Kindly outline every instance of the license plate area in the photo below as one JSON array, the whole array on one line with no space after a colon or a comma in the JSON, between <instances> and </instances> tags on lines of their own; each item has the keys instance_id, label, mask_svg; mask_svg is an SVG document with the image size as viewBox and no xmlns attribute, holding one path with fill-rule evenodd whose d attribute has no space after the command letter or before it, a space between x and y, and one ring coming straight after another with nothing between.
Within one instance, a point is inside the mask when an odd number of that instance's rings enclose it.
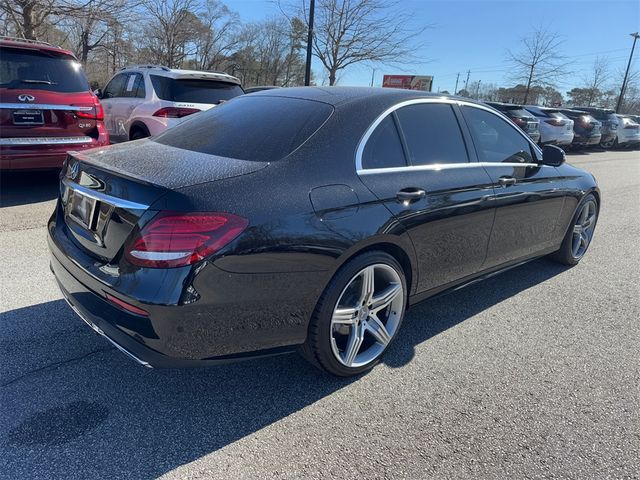
<instances>
[{"instance_id":1,"label":"license plate area","mask_svg":"<svg viewBox=\"0 0 640 480\"><path fill-rule=\"evenodd\" d=\"M17 110L13 112L13 121L14 125L44 125L44 118L42 110Z\"/></svg>"},{"instance_id":2,"label":"license plate area","mask_svg":"<svg viewBox=\"0 0 640 480\"><path fill-rule=\"evenodd\" d=\"M95 213L99 202L93 198L82 194L72 189L68 203L67 210L68 217L81 226L90 231L95 231Z\"/></svg>"}]
</instances>

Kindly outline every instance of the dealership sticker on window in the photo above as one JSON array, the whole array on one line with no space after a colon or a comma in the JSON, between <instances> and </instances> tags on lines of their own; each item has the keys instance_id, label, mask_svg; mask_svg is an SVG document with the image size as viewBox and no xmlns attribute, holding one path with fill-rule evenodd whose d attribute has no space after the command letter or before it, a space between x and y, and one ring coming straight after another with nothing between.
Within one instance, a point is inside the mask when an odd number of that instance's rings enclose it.
<instances>
[{"instance_id":1,"label":"dealership sticker on window","mask_svg":"<svg viewBox=\"0 0 640 480\"><path fill-rule=\"evenodd\" d=\"M136 77L135 75L131 75L129 78L127 85L126 91L130 92L131 90L132 92L133 87Z\"/></svg>"}]
</instances>

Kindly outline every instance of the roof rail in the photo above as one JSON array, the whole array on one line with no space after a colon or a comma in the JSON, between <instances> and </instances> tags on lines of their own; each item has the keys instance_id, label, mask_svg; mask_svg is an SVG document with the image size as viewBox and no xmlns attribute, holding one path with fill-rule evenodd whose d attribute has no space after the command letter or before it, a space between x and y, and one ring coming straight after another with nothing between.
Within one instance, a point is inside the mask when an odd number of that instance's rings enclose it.
<instances>
[{"instance_id":1,"label":"roof rail","mask_svg":"<svg viewBox=\"0 0 640 480\"><path fill-rule=\"evenodd\" d=\"M0 36L0 40L3 40L23 43L37 45L41 45L53 47L58 48L62 48L58 46L44 41L43 41L28 39L18 37L6 36Z\"/></svg>"},{"instance_id":2,"label":"roof rail","mask_svg":"<svg viewBox=\"0 0 640 480\"><path fill-rule=\"evenodd\" d=\"M142 64L140 65L129 65L125 67L123 67L119 70L123 70L135 68L160 69L164 71L170 71L171 69L165 66L161 65L146 64Z\"/></svg>"}]
</instances>

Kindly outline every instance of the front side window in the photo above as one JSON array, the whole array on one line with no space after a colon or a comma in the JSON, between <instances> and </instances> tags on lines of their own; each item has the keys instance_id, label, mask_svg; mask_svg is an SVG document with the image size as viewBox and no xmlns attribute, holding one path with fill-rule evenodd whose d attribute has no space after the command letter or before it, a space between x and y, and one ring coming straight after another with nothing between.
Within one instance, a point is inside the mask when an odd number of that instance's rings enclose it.
<instances>
[{"instance_id":1,"label":"front side window","mask_svg":"<svg viewBox=\"0 0 640 480\"><path fill-rule=\"evenodd\" d=\"M125 86L125 83L129 75L121 73L112 78L105 88L103 92L103 98L107 99L119 97L121 96Z\"/></svg>"},{"instance_id":2,"label":"front side window","mask_svg":"<svg viewBox=\"0 0 640 480\"><path fill-rule=\"evenodd\" d=\"M385 168L402 167L406 166L406 161L401 141L392 115L387 115L374 130L368 140L364 149L362 157L362 166L364 169Z\"/></svg>"},{"instance_id":3,"label":"front side window","mask_svg":"<svg viewBox=\"0 0 640 480\"><path fill-rule=\"evenodd\" d=\"M511 125L495 114L479 108L463 106L462 111L471 133L478 157L480 162L509 163L534 163L529 142Z\"/></svg>"},{"instance_id":4,"label":"front side window","mask_svg":"<svg viewBox=\"0 0 640 480\"><path fill-rule=\"evenodd\" d=\"M425 165L459 163L468 162L467 152L460 127L451 106L447 104L431 103L424 103L402 107L396 111L406 143L410 165Z\"/></svg>"}]
</instances>

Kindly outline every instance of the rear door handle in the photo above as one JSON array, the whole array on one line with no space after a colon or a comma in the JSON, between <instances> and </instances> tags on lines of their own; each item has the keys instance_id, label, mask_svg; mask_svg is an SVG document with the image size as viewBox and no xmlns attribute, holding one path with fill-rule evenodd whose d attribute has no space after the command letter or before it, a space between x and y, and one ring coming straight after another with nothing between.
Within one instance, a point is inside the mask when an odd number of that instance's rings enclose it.
<instances>
[{"instance_id":1,"label":"rear door handle","mask_svg":"<svg viewBox=\"0 0 640 480\"><path fill-rule=\"evenodd\" d=\"M503 176L498 179L499 184L506 187L507 186L511 186L516 184L517 183L517 179L513 177L507 176Z\"/></svg>"},{"instance_id":2,"label":"rear door handle","mask_svg":"<svg viewBox=\"0 0 640 480\"><path fill-rule=\"evenodd\" d=\"M411 188L406 188L399 191L396 195L399 201L406 202L411 202L416 201L422 199L426 197L426 191L418 188L413 187Z\"/></svg>"}]
</instances>

